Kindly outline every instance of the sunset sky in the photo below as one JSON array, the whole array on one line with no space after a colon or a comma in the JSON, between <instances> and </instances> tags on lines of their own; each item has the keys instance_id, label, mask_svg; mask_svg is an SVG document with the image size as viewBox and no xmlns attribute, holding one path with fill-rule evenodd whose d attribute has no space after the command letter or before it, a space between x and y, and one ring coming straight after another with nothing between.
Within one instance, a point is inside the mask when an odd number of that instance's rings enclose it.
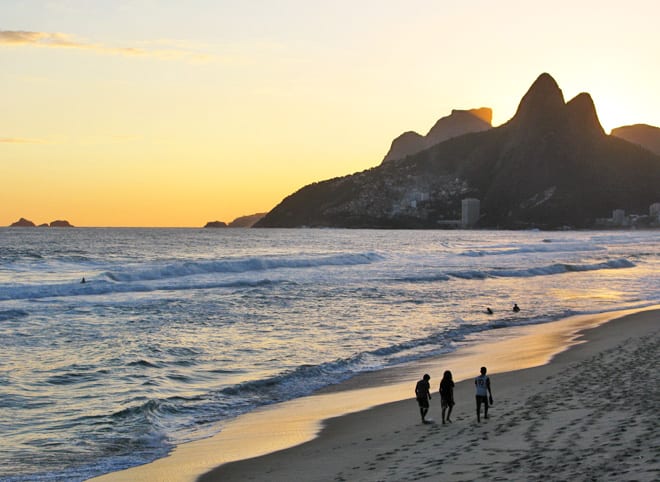
<instances>
[{"instance_id":1,"label":"sunset sky","mask_svg":"<svg viewBox=\"0 0 660 482\"><path fill-rule=\"evenodd\" d=\"M394 137L410 129L425 135L437 119L458 108L492 107L495 126L507 121L514 113L520 99L539 74L546 71L556 79L567 100L584 91L591 93L605 131L635 122L660 126L660 2L656 0L531 2L526 0L427 1L423 0L51 0L1 0L0 13L0 227L25 217L38 224L64 218L77 226L201 226L212 220L230 221L241 215L269 211L287 195L309 183L364 170L380 163Z\"/></svg>"}]
</instances>

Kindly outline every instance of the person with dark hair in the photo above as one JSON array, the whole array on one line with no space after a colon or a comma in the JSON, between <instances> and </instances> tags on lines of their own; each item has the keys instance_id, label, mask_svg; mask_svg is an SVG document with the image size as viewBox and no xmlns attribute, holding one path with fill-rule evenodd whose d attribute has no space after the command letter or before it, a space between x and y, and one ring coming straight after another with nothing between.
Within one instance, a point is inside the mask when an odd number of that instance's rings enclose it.
<instances>
[{"instance_id":1,"label":"person with dark hair","mask_svg":"<svg viewBox=\"0 0 660 482\"><path fill-rule=\"evenodd\" d=\"M476 405L477 421L480 422L480 412L481 404L484 403L484 418L488 419L488 410L489 402L492 406L493 401L489 377L486 375L487 371L486 367L481 367L480 372L482 374L475 379L476 393Z\"/></svg>"},{"instance_id":2,"label":"person with dark hair","mask_svg":"<svg viewBox=\"0 0 660 482\"><path fill-rule=\"evenodd\" d=\"M429 400L431 399L430 388L430 375L424 374L423 378L417 382L416 386L415 391L416 398L419 406L422 423L428 423L425 418L428 412L429 408Z\"/></svg>"},{"instance_id":3,"label":"person with dark hair","mask_svg":"<svg viewBox=\"0 0 660 482\"><path fill-rule=\"evenodd\" d=\"M513 310L512 308L513 312L518 313L520 310L519 305L518 307L517 303L514 303Z\"/></svg>"},{"instance_id":4,"label":"person with dark hair","mask_svg":"<svg viewBox=\"0 0 660 482\"><path fill-rule=\"evenodd\" d=\"M442 419L442 423L445 424L445 420L450 423L452 423L450 418L453 406L455 405L453 393L454 391L454 383L451 371L448 370L444 372L439 388L439 391L441 399ZM446 412L446 418L444 417Z\"/></svg>"}]
</instances>

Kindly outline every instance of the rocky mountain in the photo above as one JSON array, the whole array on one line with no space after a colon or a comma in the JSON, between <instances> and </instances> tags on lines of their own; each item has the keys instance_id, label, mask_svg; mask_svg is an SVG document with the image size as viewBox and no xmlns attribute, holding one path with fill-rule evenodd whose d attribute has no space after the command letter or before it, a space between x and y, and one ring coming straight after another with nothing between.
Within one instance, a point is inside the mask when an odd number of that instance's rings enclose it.
<instances>
[{"instance_id":1,"label":"rocky mountain","mask_svg":"<svg viewBox=\"0 0 660 482\"><path fill-rule=\"evenodd\" d=\"M478 109L464 110L452 110L451 115L439 119L425 137L413 131L405 132L392 141L391 147L382 162L402 159L449 139L473 132L478 132L490 129L492 120L492 109L483 107Z\"/></svg>"},{"instance_id":2,"label":"rocky mountain","mask_svg":"<svg viewBox=\"0 0 660 482\"><path fill-rule=\"evenodd\" d=\"M644 214L651 204L660 200L660 156L620 138L606 135L601 127L590 94L582 93L566 103L558 85L550 75L543 73L523 97L513 118L500 127L455 137L403 159L389 161L366 171L309 185L286 198L260 221L255 227L295 227L434 228L447 226L461 217L461 200L468 197L480 199L479 227L526 228L591 227L597 218L609 217L615 208Z\"/></svg>"},{"instance_id":3,"label":"rocky mountain","mask_svg":"<svg viewBox=\"0 0 660 482\"><path fill-rule=\"evenodd\" d=\"M660 155L660 128L645 124L636 124L612 129L611 135L617 137L624 139L632 143L640 145L656 154Z\"/></svg>"}]
</instances>

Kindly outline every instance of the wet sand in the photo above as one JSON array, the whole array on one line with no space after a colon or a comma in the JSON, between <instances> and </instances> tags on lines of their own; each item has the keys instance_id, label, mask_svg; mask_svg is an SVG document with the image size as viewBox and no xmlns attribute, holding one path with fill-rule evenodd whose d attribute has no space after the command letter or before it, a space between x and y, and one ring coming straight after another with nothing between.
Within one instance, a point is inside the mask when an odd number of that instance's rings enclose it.
<instances>
[{"instance_id":1,"label":"wet sand","mask_svg":"<svg viewBox=\"0 0 660 482\"><path fill-rule=\"evenodd\" d=\"M259 481L522 480L660 480L660 425L656 411L660 400L657 370L660 335L660 311L644 311L603 323L624 313L577 317L541 325L498 330L504 339L491 343L485 333L477 344L425 362L361 376L324 393L260 410L229 423L218 436L178 447L169 457L134 469L114 473L94 480L224 481L253 480ZM489 368L494 398L489 420L476 421L473 380L482 364ZM453 424L440 424L439 378L445 369L452 370L456 383ZM422 425L412 392L416 381L425 372L431 373L434 393L429 416L437 422Z\"/></svg>"}]
</instances>

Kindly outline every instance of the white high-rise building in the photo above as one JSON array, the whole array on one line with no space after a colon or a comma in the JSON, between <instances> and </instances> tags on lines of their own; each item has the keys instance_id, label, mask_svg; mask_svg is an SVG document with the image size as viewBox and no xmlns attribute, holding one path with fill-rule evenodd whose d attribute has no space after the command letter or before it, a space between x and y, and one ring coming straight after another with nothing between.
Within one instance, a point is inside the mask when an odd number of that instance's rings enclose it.
<instances>
[{"instance_id":1,"label":"white high-rise building","mask_svg":"<svg viewBox=\"0 0 660 482\"><path fill-rule=\"evenodd\" d=\"M612 214L612 221L614 225L620 226L624 225L625 221L625 211L621 209L615 209Z\"/></svg>"},{"instance_id":2,"label":"white high-rise building","mask_svg":"<svg viewBox=\"0 0 660 482\"><path fill-rule=\"evenodd\" d=\"M660 220L660 203L655 203L650 205L649 209L649 213L650 217Z\"/></svg>"},{"instance_id":3,"label":"white high-rise building","mask_svg":"<svg viewBox=\"0 0 660 482\"><path fill-rule=\"evenodd\" d=\"M479 199L473 198L467 198L462 200L462 213L461 224L463 228L469 228L474 227L477 223L479 219L480 215L480 203Z\"/></svg>"}]
</instances>

